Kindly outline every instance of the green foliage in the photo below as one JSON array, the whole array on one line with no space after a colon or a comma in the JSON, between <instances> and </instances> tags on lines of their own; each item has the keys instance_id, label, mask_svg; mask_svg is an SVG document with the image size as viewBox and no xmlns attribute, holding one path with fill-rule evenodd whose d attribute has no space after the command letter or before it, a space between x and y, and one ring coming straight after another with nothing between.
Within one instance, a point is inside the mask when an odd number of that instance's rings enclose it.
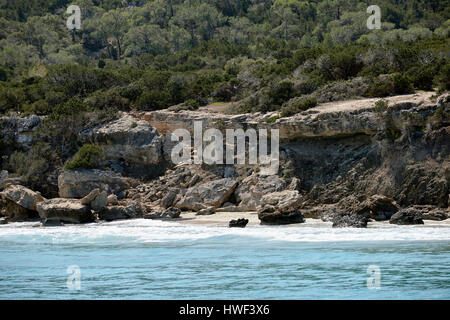
<instances>
[{"instance_id":1,"label":"green foliage","mask_svg":"<svg viewBox=\"0 0 450 320\"><path fill-rule=\"evenodd\" d=\"M376 101L374 107L374 111L378 113L382 113L386 111L388 108L388 101L383 99L382 99Z\"/></svg>"},{"instance_id":2,"label":"green foliage","mask_svg":"<svg viewBox=\"0 0 450 320\"><path fill-rule=\"evenodd\" d=\"M100 160L104 150L100 147L95 145L91 145L87 144L82 146L72 160L65 165L65 169L70 170L78 169L82 168L86 169L90 169L94 168L99 165Z\"/></svg>"},{"instance_id":3,"label":"green foliage","mask_svg":"<svg viewBox=\"0 0 450 320\"><path fill-rule=\"evenodd\" d=\"M200 106L199 102L193 99L192 99L185 101L184 104L185 105L193 109L194 110L198 109Z\"/></svg>"},{"instance_id":4,"label":"green foliage","mask_svg":"<svg viewBox=\"0 0 450 320\"><path fill-rule=\"evenodd\" d=\"M382 30L369 30L366 26L367 2L355 0L317 0L313 1L285 0L270 1L252 0L219 1L143 0L125 1L83 0L78 3L82 11L82 30L67 33L65 8L73 1L61 0L18 0L0 2L0 113L11 111L42 114L71 113L60 109L72 105L76 112L85 112L69 101L77 98L90 110L154 110L194 100L203 105L216 101L233 102L241 101L240 110L265 112L278 109L292 99L304 95L315 97L321 102L362 96L381 97L437 88L442 91L449 89L449 46L450 14L448 1L430 1L408 0L395 2L384 0L375 1L382 10Z\"/></svg>"},{"instance_id":5,"label":"green foliage","mask_svg":"<svg viewBox=\"0 0 450 320\"><path fill-rule=\"evenodd\" d=\"M266 119L265 122L268 123L273 123L281 117L277 115L273 115L275 116L272 116Z\"/></svg>"},{"instance_id":6,"label":"green foliage","mask_svg":"<svg viewBox=\"0 0 450 320\"><path fill-rule=\"evenodd\" d=\"M288 117L296 114L303 111L313 108L318 105L317 104L317 100L314 98L303 98L296 102L285 106L281 109L281 117Z\"/></svg>"},{"instance_id":7,"label":"green foliage","mask_svg":"<svg viewBox=\"0 0 450 320\"><path fill-rule=\"evenodd\" d=\"M449 90L450 90L450 64L446 64L446 65L442 67L439 73L436 78L436 82L438 86L440 91Z\"/></svg>"},{"instance_id":8,"label":"green foliage","mask_svg":"<svg viewBox=\"0 0 450 320\"><path fill-rule=\"evenodd\" d=\"M16 151L7 158L7 162L3 164L4 168L13 174L22 177L24 183L32 188L39 187L43 180L45 182L45 174L49 167L49 160L51 156L51 146L47 143L41 142L32 146L32 148L26 152L20 151Z\"/></svg>"}]
</instances>

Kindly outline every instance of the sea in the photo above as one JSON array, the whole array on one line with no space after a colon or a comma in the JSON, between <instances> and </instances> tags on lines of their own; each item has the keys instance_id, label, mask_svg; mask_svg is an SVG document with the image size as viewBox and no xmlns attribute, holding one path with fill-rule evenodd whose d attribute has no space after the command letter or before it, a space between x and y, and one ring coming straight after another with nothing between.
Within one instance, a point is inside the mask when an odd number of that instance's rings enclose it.
<instances>
[{"instance_id":1,"label":"sea","mask_svg":"<svg viewBox=\"0 0 450 320\"><path fill-rule=\"evenodd\" d=\"M286 226L272 226L250 225L245 228L231 228L218 224L191 224L169 221L138 219L80 225L67 225L60 227L41 227L35 223L17 223L0 226L0 299L199 299L441 299L450 299L450 222L428 222L424 225L402 226L379 223L366 229L348 228L331 228L331 224L318 221Z\"/></svg>"}]
</instances>

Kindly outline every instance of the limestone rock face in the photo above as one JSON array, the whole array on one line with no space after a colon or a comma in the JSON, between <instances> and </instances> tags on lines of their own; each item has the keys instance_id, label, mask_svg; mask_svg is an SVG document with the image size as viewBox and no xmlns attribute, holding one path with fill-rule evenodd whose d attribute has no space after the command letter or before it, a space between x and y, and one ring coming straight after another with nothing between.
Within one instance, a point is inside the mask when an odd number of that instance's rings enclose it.
<instances>
[{"instance_id":1,"label":"limestone rock face","mask_svg":"<svg viewBox=\"0 0 450 320\"><path fill-rule=\"evenodd\" d=\"M109 171L103 171L94 169L92 170L67 170L61 172L58 178L59 196L62 198L82 198L87 196L92 190L97 189L101 191L105 191L110 194L114 194L118 195L125 190L129 188L131 184L131 180Z\"/></svg>"},{"instance_id":2,"label":"limestone rock face","mask_svg":"<svg viewBox=\"0 0 450 320\"><path fill-rule=\"evenodd\" d=\"M218 208L230 198L239 182L231 178L224 178L222 179L216 180L208 182L189 188L184 196L175 206L183 210L189 210L198 211L210 206L213 207Z\"/></svg>"},{"instance_id":3,"label":"limestone rock face","mask_svg":"<svg viewBox=\"0 0 450 320\"><path fill-rule=\"evenodd\" d=\"M80 200L74 199L68 199L57 198L53 199L40 202L37 206L37 210L41 219L55 220L59 220L63 222L72 223L84 223L93 222L95 218L88 206L81 204Z\"/></svg>"},{"instance_id":4,"label":"limestone rock face","mask_svg":"<svg viewBox=\"0 0 450 320\"><path fill-rule=\"evenodd\" d=\"M14 117L6 117L0 118L0 138L7 142L9 144L15 145L25 149L29 149L33 140L34 132L37 128L39 128L43 121L41 117L34 115L26 118Z\"/></svg>"},{"instance_id":5,"label":"limestone rock face","mask_svg":"<svg viewBox=\"0 0 450 320\"><path fill-rule=\"evenodd\" d=\"M279 177L275 175L262 177L263 176L251 175L240 182L235 192L236 200L239 204L239 208L243 211L256 211L260 203L261 198L266 194L274 192L281 191L286 188L286 184L284 180Z\"/></svg>"},{"instance_id":6,"label":"limestone rock face","mask_svg":"<svg viewBox=\"0 0 450 320\"><path fill-rule=\"evenodd\" d=\"M11 185L5 189L2 193L2 197L9 200L26 209L36 211L36 205L40 202L45 200L40 194L20 185Z\"/></svg>"},{"instance_id":7,"label":"limestone rock face","mask_svg":"<svg viewBox=\"0 0 450 320\"><path fill-rule=\"evenodd\" d=\"M145 121L136 118L128 114L123 114L120 118L81 133L81 139L86 143L94 143L102 147L106 160L110 161L117 167L122 167L125 173L132 176L135 175L139 176L143 175L156 176L159 172L157 169L162 166L157 166L162 160L162 138L158 131ZM152 174L151 170L156 171Z\"/></svg>"}]
</instances>

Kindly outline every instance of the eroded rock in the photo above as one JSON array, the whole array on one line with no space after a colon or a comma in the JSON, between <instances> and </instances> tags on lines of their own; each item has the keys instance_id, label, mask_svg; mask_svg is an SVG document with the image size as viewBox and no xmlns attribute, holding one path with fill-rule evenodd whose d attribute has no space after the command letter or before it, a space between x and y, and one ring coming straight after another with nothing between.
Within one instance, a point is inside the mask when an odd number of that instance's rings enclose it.
<instances>
[{"instance_id":1,"label":"eroded rock","mask_svg":"<svg viewBox=\"0 0 450 320\"><path fill-rule=\"evenodd\" d=\"M97 189L101 191L105 191L109 194L114 194L118 195L132 186L132 180L123 177L113 172L94 169L91 170L66 170L61 172L58 178L59 197L64 198L82 198L87 196L92 190Z\"/></svg>"},{"instance_id":2,"label":"eroded rock","mask_svg":"<svg viewBox=\"0 0 450 320\"><path fill-rule=\"evenodd\" d=\"M402 225L409 225L424 224L421 213L416 210L417 209L411 208L405 208L407 209L402 209L396 213L390 218L389 223L393 224Z\"/></svg>"},{"instance_id":3,"label":"eroded rock","mask_svg":"<svg viewBox=\"0 0 450 320\"><path fill-rule=\"evenodd\" d=\"M37 210L41 219L58 219L63 222L72 223L86 223L95 221L95 216L91 212L89 206L81 204L80 200L74 199L68 199L56 198L54 199L46 200L37 204Z\"/></svg>"},{"instance_id":4,"label":"eroded rock","mask_svg":"<svg viewBox=\"0 0 450 320\"><path fill-rule=\"evenodd\" d=\"M139 203L131 203L127 205L122 205L110 206L101 208L98 214L99 219L109 221L128 219L139 218L143 217L143 212L142 208Z\"/></svg>"},{"instance_id":5,"label":"eroded rock","mask_svg":"<svg viewBox=\"0 0 450 320\"><path fill-rule=\"evenodd\" d=\"M218 209L222 204L228 200L234 191L238 183L237 181L231 178L224 178L222 179L216 180L208 182L189 188L184 196L175 206L183 210L189 210L198 211L210 206Z\"/></svg>"},{"instance_id":6,"label":"eroded rock","mask_svg":"<svg viewBox=\"0 0 450 320\"><path fill-rule=\"evenodd\" d=\"M229 222L229 226L230 228L234 227L245 228L249 221L248 219L240 218L242 219L232 220Z\"/></svg>"}]
</instances>

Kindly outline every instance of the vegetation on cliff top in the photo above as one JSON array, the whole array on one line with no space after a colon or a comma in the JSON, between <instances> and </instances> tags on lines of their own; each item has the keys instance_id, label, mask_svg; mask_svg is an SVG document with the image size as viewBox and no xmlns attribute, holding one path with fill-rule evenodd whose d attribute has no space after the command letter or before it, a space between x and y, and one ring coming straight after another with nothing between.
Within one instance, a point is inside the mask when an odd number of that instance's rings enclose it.
<instances>
[{"instance_id":1,"label":"vegetation on cliff top","mask_svg":"<svg viewBox=\"0 0 450 320\"><path fill-rule=\"evenodd\" d=\"M324 102L362 96L380 97L436 88L448 91L450 75L449 54L450 1L432 1L404 0L392 1L320 0L310 1L288 0L169 0L102 1L98 0L55 0L49 1L23 0L1 2L0 9L0 112L16 111L23 113L50 114L60 111L66 114L67 108L74 105L73 100L81 101L86 110L154 110L186 102L190 105L202 105L218 101L235 101L235 112L277 110L292 105L291 99L301 97ZM71 4L79 5L82 12L82 30L67 31L65 9ZM382 30L369 30L366 26L368 4L378 4L382 11Z\"/></svg>"}]
</instances>

